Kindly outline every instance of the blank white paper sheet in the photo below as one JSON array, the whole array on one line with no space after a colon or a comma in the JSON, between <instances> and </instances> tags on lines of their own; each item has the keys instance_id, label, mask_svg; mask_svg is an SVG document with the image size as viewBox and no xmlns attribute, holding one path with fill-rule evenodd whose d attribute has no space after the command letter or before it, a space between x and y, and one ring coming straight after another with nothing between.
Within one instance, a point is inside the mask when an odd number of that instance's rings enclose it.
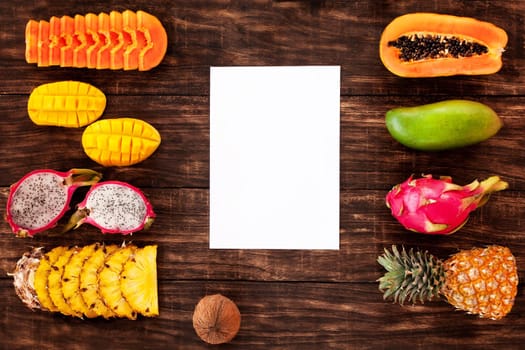
<instances>
[{"instance_id":1,"label":"blank white paper sheet","mask_svg":"<svg viewBox=\"0 0 525 350\"><path fill-rule=\"evenodd\" d=\"M339 249L339 202L340 108L340 66L277 66L273 67L210 67L210 223L209 246L213 249Z\"/></svg>"}]
</instances>

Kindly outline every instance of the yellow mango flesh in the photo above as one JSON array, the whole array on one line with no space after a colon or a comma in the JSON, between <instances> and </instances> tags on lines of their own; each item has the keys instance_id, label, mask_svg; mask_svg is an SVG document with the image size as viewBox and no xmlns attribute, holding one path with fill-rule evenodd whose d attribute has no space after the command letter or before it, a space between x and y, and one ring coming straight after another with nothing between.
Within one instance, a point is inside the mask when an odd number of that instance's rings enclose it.
<instances>
[{"instance_id":1,"label":"yellow mango flesh","mask_svg":"<svg viewBox=\"0 0 525 350\"><path fill-rule=\"evenodd\" d=\"M94 161L104 166L129 166L143 161L153 154L160 144L161 140L160 134L153 126L142 120L131 118L117 118L100 120L88 126L85 130L82 136L82 143L85 153Z\"/></svg>"},{"instance_id":2,"label":"yellow mango flesh","mask_svg":"<svg viewBox=\"0 0 525 350\"><path fill-rule=\"evenodd\" d=\"M97 120L102 114L106 105L106 98L103 92L90 84L76 81L60 81L41 85L34 89L30 95L28 102L28 113L30 118L35 124L40 125L67 127L73 127L78 128L89 124Z\"/></svg>"}]
</instances>

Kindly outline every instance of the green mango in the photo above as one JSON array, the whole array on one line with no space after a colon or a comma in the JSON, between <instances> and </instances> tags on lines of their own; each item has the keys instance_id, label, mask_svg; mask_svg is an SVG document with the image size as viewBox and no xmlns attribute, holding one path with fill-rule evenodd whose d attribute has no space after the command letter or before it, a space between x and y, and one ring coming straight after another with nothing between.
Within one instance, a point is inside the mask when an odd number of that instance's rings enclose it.
<instances>
[{"instance_id":1,"label":"green mango","mask_svg":"<svg viewBox=\"0 0 525 350\"><path fill-rule=\"evenodd\" d=\"M466 100L447 100L439 102L413 107L402 107L389 110L386 114L385 120L387 129L393 138L407 147L414 149L426 151L438 151L462 147L475 144L490 138L498 132L503 124L501 119L490 107L478 102Z\"/></svg>"}]
</instances>

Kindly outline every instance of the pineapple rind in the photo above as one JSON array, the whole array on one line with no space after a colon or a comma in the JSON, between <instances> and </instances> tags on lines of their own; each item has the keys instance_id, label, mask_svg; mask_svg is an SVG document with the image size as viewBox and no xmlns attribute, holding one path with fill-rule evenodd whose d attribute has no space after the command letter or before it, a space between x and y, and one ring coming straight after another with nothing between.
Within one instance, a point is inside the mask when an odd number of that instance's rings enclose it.
<instances>
[{"instance_id":1,"label":"pineapple rind","mask_svg":"<svg viewBox=\"0 0 525 350\"><path fill-rule=\"evenodd\" d=\"M114 245L105 246L97 244L97 247L95 251L85 262L80 277L80 292L85 303L94 313L107 319L117 315L106 305L99 292L99 273L103 267L107 254L110 254L119 248L118 246Z\"/></svg>"},{"instance_id":2,"label":"pineapple rind","mask_svg":"<svg viewBox=\"0 0 525 350\"><path fill-rule=\"evenodd\" d=\"M57 307L54 304L49 294L48 285L48 278L51 271L51 266L55 264L58 259L68 248L62 246L58 246L47 252L41 260L39 265L36 271L35 270L34 285L35 291L41 305L41 308L48 311L55 312L59 311Z\"/></svg>"},{"instance_id":3,"label":"pineapple rind","mask_svg":"<svg viewBox=\"0 0 525 350\"><path fill-rule=\"evenodd\" d=\"M450 304L459 309L471 314L475 314L482 318L498 320L507 315L512 309L517 291L518 277L516 261L509 248L495 245L484 248L477 248L458 252L445 261L446 279L442 292Z\"/></svg>"},{"instance_id":4,"label":"pineapple rind","mask_svg":"<svg viewBox=\"0 0 525 350\"><path fill-rule=\"evenodd\" d=\"M99 274L99 284L100 294L102 298L111 310L119 317L125 317L129 319L136 319L137 314L123 296L120 285L121 275L124 265L130 258L133 254L136 248L135 246L129 245L119 249L107 256L104 266Z\"/></svg>"},{"instance_id":5,"label":"pineapple rind","mask_svg":"<svg viewBox=\"0 0 525 350\"><path fill-rule=\"evenodd\" d=\"M55 263L51 265L51 270L48 277L48 287L49 295L54 304L58 310L62 314L80 317L83 315L72 310L64 297L62 290L62 279L65 266L71 258L79 249L78 247L73 247L63 252Z\"/></svg>"},{"instance_id":6,"label":"pineapple rind","mask_svg":"<svg viewBox=\"0 0 525 350\"><path fill-rule=\"evenodd\" d=\"M157 245L151 245L136 250L134 256L126 262L121 277L121 283L120 287L123 295L134 310L143 315L150 317L159 315L158 306L156 259Z\"/></svg>"},{"instance_id":7,"label":"pineapple rind","mask_svg":"<svg viewBox=\"0 0 525 350\"><path fill-rule=\"evenodd\" d=\"M84 247L77 253L73 255L68 263L65 267L62 282L62 289L64 297L73 311L80 313L89 318L93 318L99 316L96 312L88 307L84 301L80 291L80 277L84 264L89 257L94 253L96 244L92 244Z\"/></svg>"}]
</instances>

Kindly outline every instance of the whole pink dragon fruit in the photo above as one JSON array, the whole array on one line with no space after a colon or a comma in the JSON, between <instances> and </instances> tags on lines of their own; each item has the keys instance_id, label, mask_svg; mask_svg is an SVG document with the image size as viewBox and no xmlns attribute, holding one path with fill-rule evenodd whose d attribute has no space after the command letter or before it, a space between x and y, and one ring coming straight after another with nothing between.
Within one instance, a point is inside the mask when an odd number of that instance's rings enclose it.
<instances>
[{"instance_id":1,"label":"whole pink dragon fruit","mask_svg":"<svg viewBox=\"0 0 525 350\"><path fill-rule=\"evenodd\" d=\"M442 177L433 180L432 175L425 175L421 178L414 180L412 176L404 182L393 187L386 196L386 204L391 210L392 215L407 229L415 232L433 234L450 234L455 232L463 226L468 219L470 213L487 202L490 194L494 192L503 190L508 187L508 183L502 180L497 176L493 176L481 182L476 181L464 186L453 184L451 177Z\"/></svg>"},{"instance_id":2,"label":"whole pink dragon fruit","mask_svg":"<svg viewBox=\"0 0 525 350\"><path fill-rule=\"evenodd\" d=\"M155 215L151 204L139 189L127 183L119 181L107 181L100 182L90 188L83 201L78 204L76 212L72 215L68 223L65 227L64 231L75 229L84 223L90 224L98 228L104 233L113 233L130 234L134 232L149 228L154 221Z\"/></svg>"},{"instance_id":3,"label":"whole pink dragon fruit","mask_svg":"<svg viewBox=\"0 0 525 350\"><path fill-rule=\"evenodd\" d=\"M48 169L33 170L24 176L17 182L11 186L7 202L6 219L14 233L20 237L30 236L54 227L69 208L69 203L74 192L78 187L91 185L101 180L102 174L89 169L72 169L67 172L60 172Z\"/></svg>"}]
</instances>

